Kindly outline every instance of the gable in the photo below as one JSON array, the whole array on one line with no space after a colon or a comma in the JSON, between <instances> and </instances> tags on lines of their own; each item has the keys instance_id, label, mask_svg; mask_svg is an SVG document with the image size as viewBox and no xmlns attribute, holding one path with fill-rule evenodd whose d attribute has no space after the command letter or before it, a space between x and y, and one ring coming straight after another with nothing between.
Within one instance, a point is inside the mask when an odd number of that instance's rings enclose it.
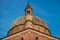
<instances>
[{"instance_id":1,"label":"gable","mask_svg":"<svg viewBox=\"0 0 60 40\"><path fill-rule=\"evenodd\" d=\"M10 36L3 39L1 40L22 40L22 38L25 40L36 40L36 38L39 40L59 40L55 38L48 35L46 35L44 34L31 29L26 29L28 30L25 30L16 34Z\"/></svg>"}]
</instances>

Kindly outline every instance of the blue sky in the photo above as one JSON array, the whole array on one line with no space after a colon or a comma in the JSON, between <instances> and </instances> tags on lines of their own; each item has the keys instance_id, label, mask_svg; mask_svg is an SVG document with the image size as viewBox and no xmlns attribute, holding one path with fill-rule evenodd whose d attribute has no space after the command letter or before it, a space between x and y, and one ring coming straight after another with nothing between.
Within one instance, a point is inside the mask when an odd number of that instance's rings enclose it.
<instances>
[{"instance_id":1,"label":"blue sky","mask_svg":"<svg viewBox=\"0 0 60 40\"><path fill-rule=\"evenodd\" d=\"M24 9L25 9L28 2L29 1L31 6L33 10L33 16L37 16L45 21L48 26L49 30L51 31L51 35L56 37L59 38L60 38L60 0L0 0L0 38L2 38L6 36L7 36L7 34L10 28L11 23L17 18L25 15Z\"/></svg>"}]
</instances>

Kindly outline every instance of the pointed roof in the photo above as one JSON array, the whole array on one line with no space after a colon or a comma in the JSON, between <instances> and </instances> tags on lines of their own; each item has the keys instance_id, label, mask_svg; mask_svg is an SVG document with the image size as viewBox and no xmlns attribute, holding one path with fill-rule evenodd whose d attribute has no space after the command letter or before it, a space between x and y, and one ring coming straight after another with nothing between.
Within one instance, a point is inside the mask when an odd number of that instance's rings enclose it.
<instances>
[{"instance_id":1,"label":"pointed roof","mask_svg":"<svg viewBox=\"0 0 60 40\"><path fill-rule=\"evenodd\" d=\"M32 9L29 2L28 1L28 5L27 5L25 10L29 9L33 10Z\"/></svg>"}]
</instances>

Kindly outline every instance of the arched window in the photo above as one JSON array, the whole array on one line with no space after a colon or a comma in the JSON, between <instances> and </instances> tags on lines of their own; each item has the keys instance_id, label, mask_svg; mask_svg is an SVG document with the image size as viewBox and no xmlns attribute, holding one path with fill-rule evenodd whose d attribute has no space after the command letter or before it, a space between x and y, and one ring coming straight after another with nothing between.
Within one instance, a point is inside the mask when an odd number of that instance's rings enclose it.
<instances>
[{"instance_id":1,"label":"arched window","mask_svg":"<svg viewBox=\"0 0 60 40\"><path fill-rule=\"evenodd\" d=\"M27 10L27 13L30 14L30 10Z\"/></svg>"},{"instance_id":2,"label":"arched window","mask_svg":"<svg viewBox=\"0 0 60 40\"><path fill-rule=\"evenodd\" d=\"M23 40L23 38L21 39Z\"/></svg>"},{"instance_id":3,"label":"arched window","mask_svg":"<svg viewBox=\"0 0 60 40\"><path fill-rule=\"evenodd\" d=\"M38 40L37 36L36 39L37 40Z\"/></svg>"}]
</instances>

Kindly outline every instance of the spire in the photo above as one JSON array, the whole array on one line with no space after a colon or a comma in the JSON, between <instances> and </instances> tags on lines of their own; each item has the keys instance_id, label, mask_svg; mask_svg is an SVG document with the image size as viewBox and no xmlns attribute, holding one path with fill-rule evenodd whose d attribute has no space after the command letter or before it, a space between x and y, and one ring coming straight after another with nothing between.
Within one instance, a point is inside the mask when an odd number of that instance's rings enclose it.
<instances>
[{"instance_id":1,"label":"spire","mask_svg":"<svg viewBox=\"0 0 60 40\"><path fill-rule=\"evenodd\" d=\"M33 10L32 9L29 2L28 1L28 5L27 5L25 10L29 9Z\"/></svg>"},{"instance_id":2,"label":"spire","mask_svg":"<svg viewBox=\"0 0 60 40\"><path fill-rule=\"evenodd\" d=\"M28 3L25 10L25 15L29 15L28 14L32 15L32 9L29 2Z\"/></svg>"}]
</instances>

